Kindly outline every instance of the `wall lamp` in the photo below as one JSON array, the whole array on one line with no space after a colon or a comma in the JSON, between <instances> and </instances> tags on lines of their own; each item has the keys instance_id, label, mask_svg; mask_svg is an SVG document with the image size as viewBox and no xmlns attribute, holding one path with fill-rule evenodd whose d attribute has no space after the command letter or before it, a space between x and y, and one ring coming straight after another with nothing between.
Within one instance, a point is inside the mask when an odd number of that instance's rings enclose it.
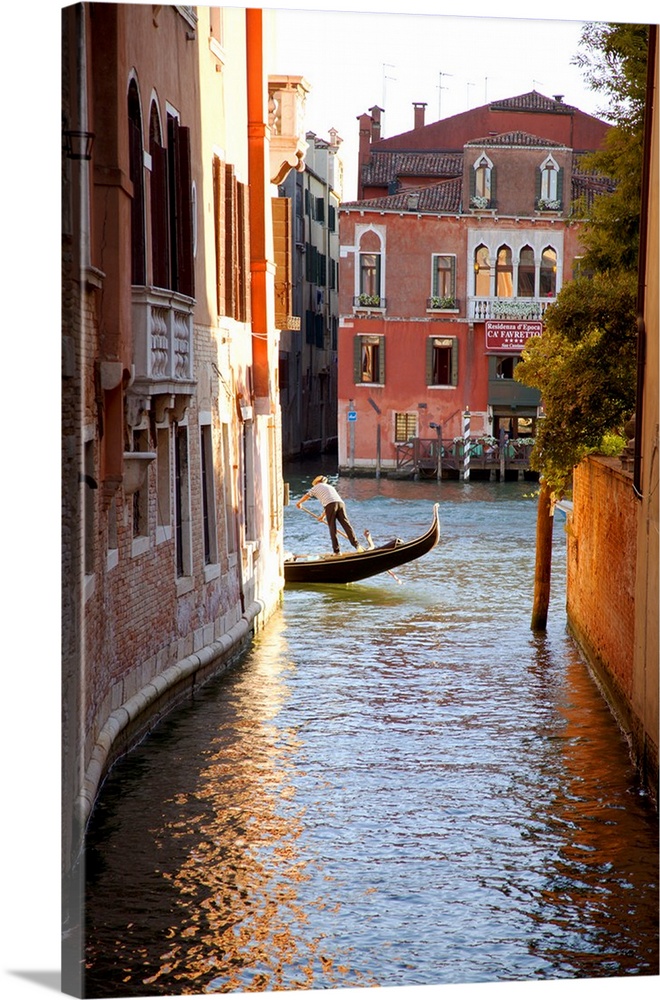
<instances>
[{"instance_id":1,"label":"wall lamp","mask_svg":"<svg viewBox=\"0 0 660 1000\"><path fill-rule=\"evenodd\" d=\"M75 160L91 160L92 151L95 135L93 132L74 130L66 130L63 132L64 140L64 151L67 158Z\"/></svg>"}]
</instances>

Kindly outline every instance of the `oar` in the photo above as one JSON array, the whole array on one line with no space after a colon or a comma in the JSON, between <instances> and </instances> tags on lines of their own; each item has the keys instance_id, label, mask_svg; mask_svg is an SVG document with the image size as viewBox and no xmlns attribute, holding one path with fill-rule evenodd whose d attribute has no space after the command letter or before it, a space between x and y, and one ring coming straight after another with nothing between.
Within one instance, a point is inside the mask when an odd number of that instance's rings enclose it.
<instances>
[{"instance_id":1,"label":"oar","mask_svg":"<svg viewBox=\"0 0 660 1000\"><path fill-rule=\"evenodd\" d=\"M317 515L312 511L307 508L302 504L299 509L301 509L309 514L316 520L320 522L325 522L325 513L320 514L322 515ZM336 528L337 533L348 540L348 536L340 529Z\"/></svg>"},{"instance_id":2,"label":"oar","mask_svg":"<svg viewBox=\"0 0 660 1000\"><path fill-rule=\"evenodd\" d=\"M369 529L365 529L364 534L368 544L370 550L375 548L375 546ZM395 579L397 583L402 584L402 580L391 570L388 569L387 572Z\"/></svg>"}]
</instances>

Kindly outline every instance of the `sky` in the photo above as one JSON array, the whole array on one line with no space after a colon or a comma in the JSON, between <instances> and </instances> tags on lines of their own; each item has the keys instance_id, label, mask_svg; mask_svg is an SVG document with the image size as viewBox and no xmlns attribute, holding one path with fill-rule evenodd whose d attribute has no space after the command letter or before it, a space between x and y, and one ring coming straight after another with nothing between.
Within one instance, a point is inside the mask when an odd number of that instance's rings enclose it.
<instances>
[{"instance_id":1,"label":"sky","mask_svg":"<svg viewBox=\"0 0 660 1000\"><path fill-rule=\"evenodd\" d=\"M5 133L12 137L1 165L7 193L2 211L9 248L5 256L5 370L7 374L5 489L2 493L0 519L5 529L3 553L7 594L3 595L3 693L6 713L0 729L3 791L8 821L2 824L0 850L6 862L3 871L2 993L14 1000L39 1000L56 994L60 952L59 863L59 746L60 650L59 646L60 450L58 383L60 379L59 228L60 107L59 102L59 23L62 4L47 0L36 0L20 9L16 29L0 33L1 72L6 74ZM490 20L471 33L467 50L445 32L419 32L404 45L400 19L384 36L375 33L374 11L442 12L455 18L465 10L467 0L381 0L375 3L332 0L333 11L370 10L370 21L350 19L370 41L327 27L322 35L289 36L285 73L305 75L315 86L307 128L324 137L335 126L348 144L352 128L357 138L357 116L382 100L382 63L394 63L397 80L386 82L390 135L410 127L413 101L428 101L427 122L437 109L438 72L452 73L442 94L442 116L464 110L469 91L471 105L482 104L486 75L489 99L528 91L535 77L543 94L565 93L565 100L588 112L588 95L567 72L575 35L568 34L567 46L537 27L531 51L521 45L519 32L499 34L497 62L490 59L495 28ZM368 997L427 1000L585 1000L596 989L593 979L550 983L509 983L397 989L395 993L369 990ZM555 17L566 20L658 20L655 0L552 0ZM598 1000L617 1000L622 991L635 1000L647 1000L656 993L657 979L598 979ZM531 4L506 0L507 18L529 17ZM339 1000L365 998L364 990L337 990ZM320 995L300 991L272 996L312 1000ZM370 73L358 72L357 50L369 58ZM313 0L286 0L286 8L309 9ZM337 86L339 64L347 68ZM21 447L7 447L14 437Z\"/></svg>"},{"instance_id":2,"label":"sky","mask_svg":"<svg viewBox=\"0 0 660 1000\"><path fill-rule=\"evenodd\" d=\"M501 98L512 97L535 90L550 97L560 93L566 102L597 116L604 108L604 98L588 89L581 69L571 63L578 51L583 19L607 20L608 0L594 3L589 0L558 0L552 5L560 20L529 19L530 5L509 0L504 18L463 16L467 6L450 0L432 3L411 0L395 2L327 3L325 10L309 1L285 0L276 13L277 35L274 72L303 76L312 87L306 102L305 129L327 139L330 128L336 128L343 141L341 153L345 165L344 200L355 198L357 179L358 116L378 104L384 111L382 137L395 135L413 128L413 102L426 102L425 120L427 124Z\"/></svg>"}]
</instances>

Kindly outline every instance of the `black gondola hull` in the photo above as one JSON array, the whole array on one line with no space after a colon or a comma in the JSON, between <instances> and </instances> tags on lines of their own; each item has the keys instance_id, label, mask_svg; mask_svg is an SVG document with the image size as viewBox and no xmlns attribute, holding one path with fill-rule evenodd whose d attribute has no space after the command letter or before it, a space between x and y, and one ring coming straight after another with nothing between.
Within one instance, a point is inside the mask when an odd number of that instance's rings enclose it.
<instances>
[{"instance_id":1,"label":"black gondola hull","mask_svg":"<svg viewBox=\"0 0 660 1000\"><path fill-rule=\"evenodd\" d=\"M356 582L391 570L421 557L433 548L438 542L440 530L438 515L438 504L434 504L433 523L428 531L419 537L408 542L397 542L360 552L352 551L337 555L328 555L316 557L297 557L285 560L284 566L285 583L314 584L342 584Z\"/></svg>"}]
</instances>

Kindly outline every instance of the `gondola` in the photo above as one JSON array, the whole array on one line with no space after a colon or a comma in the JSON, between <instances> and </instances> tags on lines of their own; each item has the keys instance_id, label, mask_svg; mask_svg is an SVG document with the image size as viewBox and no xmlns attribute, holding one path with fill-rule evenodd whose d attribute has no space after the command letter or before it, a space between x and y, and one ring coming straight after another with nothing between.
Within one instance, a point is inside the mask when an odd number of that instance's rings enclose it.
<instances>
[{"instance_id":1,"label":"gondola","mask_svg":"<svg viewBox=\"0 0 660 1000\"><path fill-rule=\"evenodd\" d=\"M284 563L284 571L285 583L308 584L342 584L354 582L386 572L419 558L429 551L437 544L440 532L438 513L438 506L437 502L434 506L432 524L425 533L410 541L406 542L396 539L379 546L360 552L352 550L339 554L286 556Z\"/></svg>"}]
</instances>

